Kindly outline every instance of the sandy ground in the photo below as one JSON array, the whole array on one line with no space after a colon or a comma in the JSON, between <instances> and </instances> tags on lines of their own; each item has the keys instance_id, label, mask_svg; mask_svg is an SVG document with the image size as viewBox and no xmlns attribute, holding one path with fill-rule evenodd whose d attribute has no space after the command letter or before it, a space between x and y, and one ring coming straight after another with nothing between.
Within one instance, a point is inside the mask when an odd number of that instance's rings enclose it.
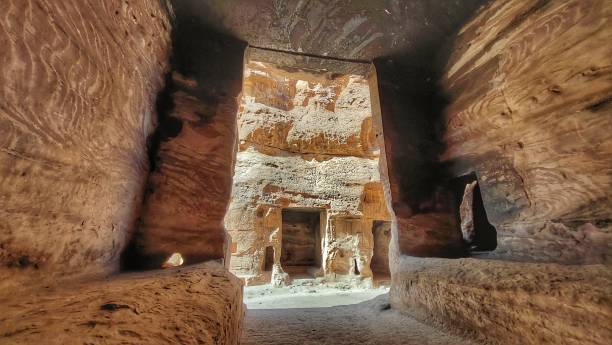
<instances>
[{"instance_id":1,"label":"sandy ground","mask_svg":"<svg viewBox=\"0 0 612 345\"><path fill-rule=\"evenodd\" d=\"M475 343L450 335L422 323L405 314L401 314L390 308L388 300L388 288L384 287L372 289L354 288L340 284L333 286L310 286L305 280L292 287L274 288L269 285L248 287L244 288L244 300L248 308L241 345L277 344L282 345L294 344L303 345L328 344L339 345L357 344L398 345L451 345L474 345Z\"/></svg>"},{"instance_id":2,"label":"sandy ground","mask_svg":"<svg viewBox=\"0 0 612 345\"><path fill-rule=\"evenodd\" d=\"M276 288L268 284L264 285L244 287L244 302L249 309L276 309L299 308L312 308L331 307L341 305L349 305L367 301L376 297L389 291L388 287L382 286L379 288L357 288L353 285L349 283L332 283L322 284L311 279L295 279L290 287Z\"/></svg>"}]
</instances>

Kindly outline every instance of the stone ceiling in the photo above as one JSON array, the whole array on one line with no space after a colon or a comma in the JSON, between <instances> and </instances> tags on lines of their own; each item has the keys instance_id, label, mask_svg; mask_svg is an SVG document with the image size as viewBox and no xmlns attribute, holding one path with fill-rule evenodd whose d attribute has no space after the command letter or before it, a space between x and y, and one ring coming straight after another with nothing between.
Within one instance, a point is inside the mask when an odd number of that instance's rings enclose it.
<instances>
[{"instance_id":1,"label":"stone ceiling","mask_svg":"<svg viewBox=\"0 0 612 345\"><path fill-rule=\"evenodd\" d=\"M257 47L351 60L372 60L378 57L398 55L423 46L429 47L447 37L459 24L467 19L485 0L171 0L178 20L194 20L201 24L245 41Z\"/></svg>"}]
</instances>

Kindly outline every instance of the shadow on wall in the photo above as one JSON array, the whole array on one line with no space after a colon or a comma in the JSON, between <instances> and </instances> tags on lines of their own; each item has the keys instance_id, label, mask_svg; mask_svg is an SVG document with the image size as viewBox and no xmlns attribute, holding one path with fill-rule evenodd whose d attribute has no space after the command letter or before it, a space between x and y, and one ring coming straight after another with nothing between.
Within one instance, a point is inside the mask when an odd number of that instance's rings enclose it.
<instances>
[{"instance_id":1,"label":"shadow on wall","mask_svg":"<svg viewBox=\"0 0 612 345\"><path fill-rule=\"evenodd\" d=\"M202 196L200 192L206 186L200 186L201 182L188 183L191 176L185 176L183 189L169 187L172 183L181 184L181 175L175 171L192 169L201 173L231 176L233 158L229 150L223 158L229 162L220 167L211 159L203 155L201 151L215 151L214 147L201 149L200 144L216 145L206 140L211 131L223 138L224 133L218 132L219 124L215 117L230 112L232 107L228 105L241 93L243 59L246 43L229 36L214 31L186 13L177 11L172 30L173 47L170 70L166 76L165 88L157 96L157 126L155 132L148 139L148 151L150 163L150 175L145 194L143 211L139 220L140 225L122 256L121 264L122 270L158 269L173 252L182 252L186 264L224 258L225 233L221 223L222 215L209 221L184 219L175 214L176 220L163 215L166 202L178 210L184 204L191 214L221 213L205 206L219 204L219 210L224 210L227 204L223 200L225 192L219 190L219 201L201 200L213 198L217 195ZM223 145L233 147L236 138L228 136ZM193 179L209 181L219 176L198 176ZM186 127L190 131L184 140L178 138ZM223 189L226 183L222 181L216 188ZM199 231L205 232L201 236L193 234ZM188 154L200 156L193 160ZM196 133L198 143L190 133ZM167 209L166 213L172 214L174 209ZM159 175L165 180L161 186ZM201 249L193 248L201 242ZM181 149L194 152L177 152Z\"/></svg>"},{"instance_id":2,"label":"shadow on wall","mask_svg":"<svg viewBox=\"0 0 612 345\"><path fill-rule=\"evenodd\" d=\"M445 129L443 111L448 102L447 96L439 93L437 82L439 73L430 62L435 56L429 47L410 54L379 59L374 61L378 73L379 89L385 134L385 142L390 149L391 159L388 163L398 195L394 195L394 209L402 203L410 208L411 213L422 213L434 210L436 206L432 202L436 190L448 178L446 168L440 164L438 158L445 148L442 138Z\"/></svg>"},{"instance_id":3,"label":"shadow on wall","mask_svg":"<svg viewBox=\"0 0 612 345\"><path fill-rule=\"evenodd\" d=\"M450 100L441 90L438 83L441 75L440 64L435 63L440 53L437 48L442 44L435 40L400 55L382 58L375 61L379 82L379 90L387 156L387 161L394 209L398 222L400 253L414 256L462 257L467 254L452 213L452 194L449 187L450 175L448 164L440 162L439 158L445 149L444 137L445 128L444 110Z\"/></svg>"},{"instance_id":4,"label":"shadow on wall","mask_svg":"<svg viewBox=\"0 0 612 345\"><path fill-rule=\"evenodd\" d=\"M456 258L467 256L468 247L463 240L459 225L456 221L453 210L452 174L450 164L439 159L446 149L444 138L446 130L445 110L451 100L440 83L445 63L452 52L447 41L473 13L478 6L488 1L475 1L466 4L465 11L456 14L452 22L434 32L426 39L415 42L408 50L374 60L378 76L380 103L384 130L387 162L393 207L396 217L400 253L411 256Z\"/></svg>"}]
</instances>

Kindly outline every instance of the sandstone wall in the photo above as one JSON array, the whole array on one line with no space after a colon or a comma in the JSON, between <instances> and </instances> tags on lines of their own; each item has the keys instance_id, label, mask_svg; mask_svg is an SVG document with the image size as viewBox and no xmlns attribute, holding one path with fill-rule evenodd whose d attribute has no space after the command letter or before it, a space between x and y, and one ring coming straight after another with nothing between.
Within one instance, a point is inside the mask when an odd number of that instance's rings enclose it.
<instances>
[{"instance_id":1,"label":"sandstone wall","mask_svg":"<svg viewBox=\"0 0 612 345\"><path fill-rule=\"evenodd\" d=\"M612 109L612 76L610 66L612 47L608 42L612 32L612 4L608 1L528 1L494 2L461 30L454 44L454 51L446 67L442 82L451 99L446 112L447 130L445 138L448 146L442 158L450 162L455 176L476 172L488 218L497 229L498 237L497 255L517 259L555 261L572 263L589 262L610 262L612 250Z\"/></svg>"},{"instance_id":2,"label":"sandstone wall","mask_svg":"<svg viewBox=\"0 0 612 345\"><path fill-rule=\"evenodd\" d=\"M321 211L321 231L322 265L320 273L331 276L355 274L355 263L361 276L370 277L369 263L372 255L372 221L389 219L379 172L377 134L373 127L368 80L362 75L335 74L329 71L303 70L296 68L279 68L267 63L249 60L245 70L243 98L238 120L240 149L237 155L232 198L225 222L234 242L231 265L232 271L247 278L248 282L269 281L271 272L263 272L266 246L273 246L276 254L274 271L277 278L284 275L280 264L282 237L282 208L307 208Z\"/></svg>"},{"instance_id":3,"label":"sandstone wall","mask_svg":"<svg viewBox=\"0 0 612 345\"><path fill-rule=\"evenodd\" d=\"M610 105L612 86L609 64L612 51L608 41L612 31L612 6L605 1L493 1L462 28L453 42L452 53L441 77L448 104L443 113L446 132L442 138L446 144L439 166L449 168L451 178L476 173L488 219L497 228L497 249L479 259L423 259L401 256L394 260L391 295L392 307L418 313L422 318L461 332L466 332L491 344L606 344L612 333L610 326L612 303L609 298L612 278L610 274L611 219L612 115ZM436 227L428 225L432 217L426 213L404 218L414 222L421 218L431 234L437 234ZM453 221L449 212L439 212L438 222Z\"/></svg>"},{"instance_id":4,"label":"sandstone wall","mask_svg":"<svg viewBox=\"0 0 612 345\"><path fill-rule=\"evenodd\" d=\"M241 91L245 44L232 38L218 34L188 17L177 18L173 33L172 74L168 76L165 90L158 101L160 115L158 129L151 143L152 171L148 181L139 230L131 248L131 257L126 259L126 265L136 268L158 268L172 253L177 252L183 256L186 264L208 260L224 259L227 247L226 235L223 220L230 197L236 142L236 116L238 109L237 98Z\"/></svg>"},{"instance_id":5,"label":"sandstone wall","mask_svg":"<svg viewBox=\"0 0 612 345\"><path fill-rule=\"evenodd\" d=\"M0 152L0 285L4 287L16 284L27 277L35 277L40 282L57 275L90 272L115 269L121 252L130 236L139 210L148 167L146 140L153 128L155 97L160 88L167 65L170 37L167 14L158 1L38 1L6 0L0 4Z\"/></svg>"}]
</instances>

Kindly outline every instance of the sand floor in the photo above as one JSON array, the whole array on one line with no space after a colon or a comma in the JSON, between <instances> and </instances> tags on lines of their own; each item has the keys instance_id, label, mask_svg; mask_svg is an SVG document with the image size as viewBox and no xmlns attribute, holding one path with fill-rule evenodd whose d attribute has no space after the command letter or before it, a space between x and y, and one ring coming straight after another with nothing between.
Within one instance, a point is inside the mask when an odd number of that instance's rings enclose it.
<instances>
[{"instance_id":1,"label":"sand floor","mask_svg":"<svg viewBox=\"0 0 612 345\"><path fill-rule=\"evenodd\" d=\"M268 285L244 288L244 301L248 308L241 345L277 344L282 345L296 344L301 345L330 344L337 345L359 344L400 345L466 345L474 343L443 332L420 322L409 316L390 309L388 302L388 288L384 287L373 289L352 289L348 286L339 285L333 286L310 286L303 281L295 287L275 288Z\"/></svg>"}]
</instances>

